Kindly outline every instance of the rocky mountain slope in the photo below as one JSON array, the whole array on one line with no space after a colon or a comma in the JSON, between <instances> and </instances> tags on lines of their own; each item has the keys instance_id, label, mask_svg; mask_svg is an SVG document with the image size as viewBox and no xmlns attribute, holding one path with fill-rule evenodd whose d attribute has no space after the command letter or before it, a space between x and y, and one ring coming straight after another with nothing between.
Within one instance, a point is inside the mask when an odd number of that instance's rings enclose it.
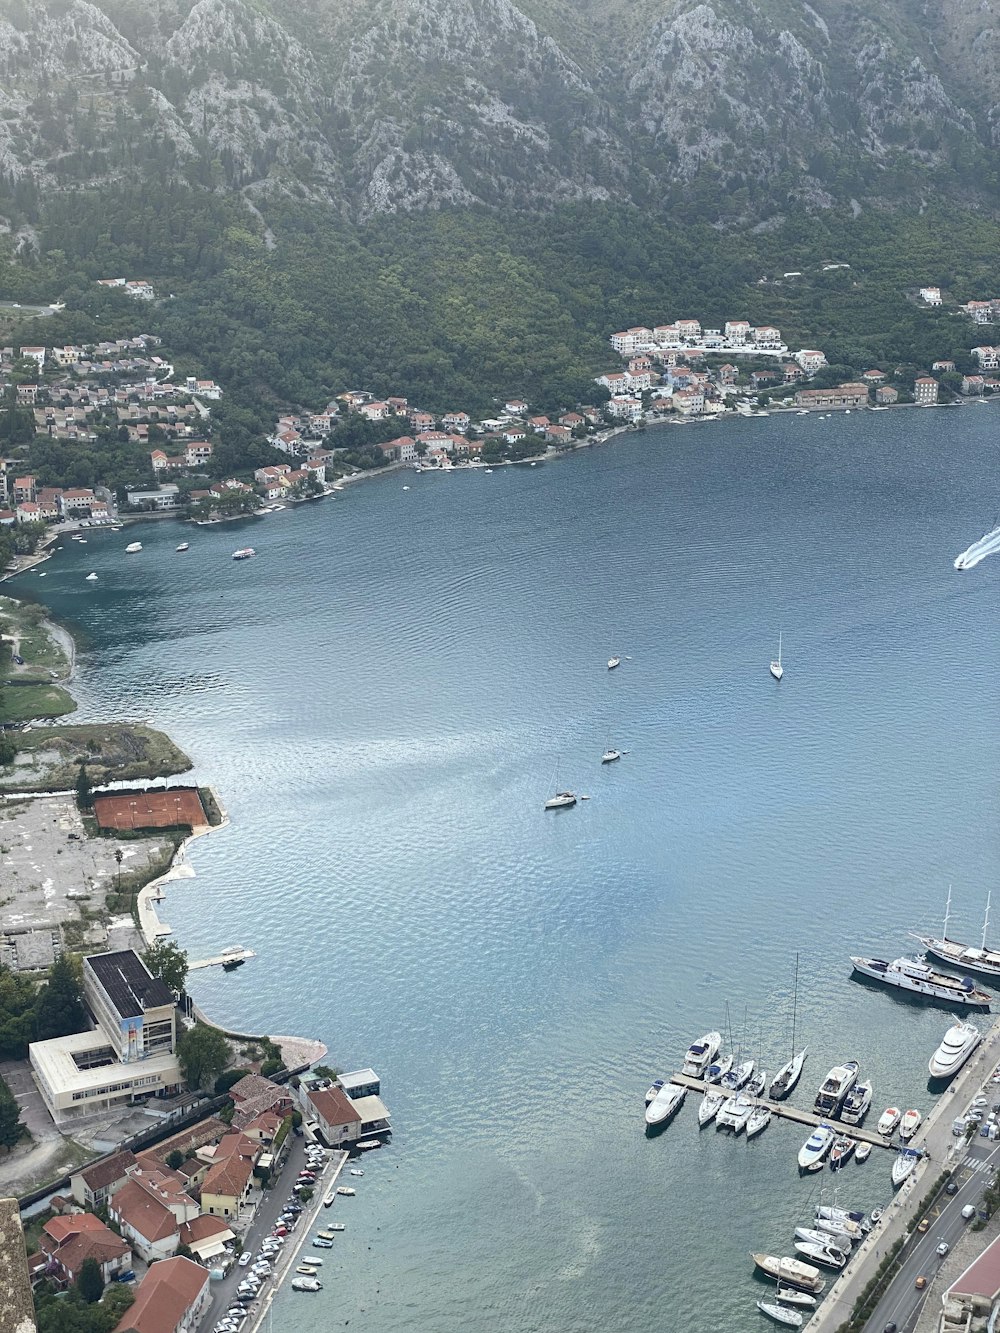
<instances>
[{"instance_id":1,"label":"rocky mountain slope","mask_svg":"<svg viewBox=\"0 0 1000 1333\"><path fill-rule=\"evenodd\" d=\"M260 0L0 0L0 170L9 183L31 181L43 189L150 176L183 178L201 187L312 199L353 220L453 203L535 209L574 199L630 200L653 209L703 194L722 200L731 214L763 214L799 201L815 207L853 198L923 198L937 191L959 191L992 203L997 176L993 153L1000 130L997 0L946 0L922 17L910 0L878 0L861 11L848 0L656 0L641 11L618 0L520 0L302 0L297 4Z\"/></svg>"}]
</instances>

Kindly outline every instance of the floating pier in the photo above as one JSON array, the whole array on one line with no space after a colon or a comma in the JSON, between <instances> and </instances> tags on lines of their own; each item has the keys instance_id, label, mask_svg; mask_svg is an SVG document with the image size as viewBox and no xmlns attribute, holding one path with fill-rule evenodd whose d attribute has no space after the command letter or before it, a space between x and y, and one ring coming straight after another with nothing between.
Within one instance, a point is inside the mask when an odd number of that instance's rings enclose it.
<instances>
[{"instance_id":1,"label":"floating pier","mask_svg":"<svg viewBox=\"0 0 1000 1333\"><path fill-rule=\"evenodd\" d=\"M849 1124L797 1108L784 1101L776 1102L763 1098L753 1098L754 1105L768 1108L775 1118L780 1118L812 1127L816 1127L822 1123L829 1124L838 1128L849 1138L896 1152L899 1148L892 1140L864 1127ZM670 1082L693 1091L704 1092L709 1090L723 1091L718 1084L710 1084L704 1080L677 1072L671 1077Z\"/></svg>"},{"instance_id":2,"label":"floating pier","mask_svg":"<svg viewBox=\"0 0 1000 1333\"><path fill-rule=\"evenodd\" d=\"M233 966L243 963L257 956L253 950L241 947L235 947L224 951L219 955L204 959L188 962L188 971L198 970L216 966Z\"/></svg>"}]
</instances>

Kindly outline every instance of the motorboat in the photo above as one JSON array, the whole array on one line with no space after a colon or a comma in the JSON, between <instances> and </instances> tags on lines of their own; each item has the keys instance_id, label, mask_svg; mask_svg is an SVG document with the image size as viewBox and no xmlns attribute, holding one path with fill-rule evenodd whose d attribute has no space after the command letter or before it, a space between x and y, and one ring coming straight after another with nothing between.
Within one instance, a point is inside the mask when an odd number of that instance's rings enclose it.
<instances>
[{"instance_id":1,"label":"motorboat","mask_svg":"<svg viewBox=\"0 0 1000 1333\"><path fill-rule=\"evenodd\" d=\"M806 1292L797 1290L791 1287L786 1287L779 1283L776 1294L778 1300L786 1304L810 1308L815 1308L817 1302L815 1297Z\"/></svg>"},{"instance_id":2,"label":"motorboat","mask_svg":"<svg viewBox=\"0 0 1000 1333\"><path fill-rule=\"evenodd\" d=\"M601 764L609 764L618 760L622 757L622 753L616 749L607 749L602 755Z\"/></svg>"},{"instance_id":3,"label":"motorboat","mask_svg":"<svg viewBox=\"0 0 1000 1333\"><path fill-rule=\"evenodd\" d=\"M803 1316L801 1312L773 1302L758 1300L755 1304L759 1311L776 1322L788 1326L800 1328L803 1322Z\"/></svg>"},{"instance_id":4,"label":"motorboat","mask_svg":"<svg viewBox=\"0 0 1000 1333\"><path fill-rule=\"evenodd\" d=\"M754 1108L746 1124L746 1136L748 1140L763 1132L769 1124L772 1118L772 1110L768 1107L759 1105Z\"/></svg>"},{"instance_id":5,"label":"motorboat","mask_svg":"<svg viewBox=\"0 0 1000 1333\"><path fill-rule=\"evenodd\" d=\"M346 1231L346 1224L342 1222L334 1222L329 1225L328 1230L335 1233L342 1233Z\"/></svg>"},{"instance_id":6,"label":"motorboat","mask_svg":"<svg viewBox=\"0 0 1000 1333\"><path fill-rule=\"evenodd\" d=\"M840 1250L811 1242L795 1241L794 1246L797 1253L814 1263L838 1270L843 1268L848 1259Z\"/></svg>"},{"instance_id":7,"label":"motorboat","mask_svg":"<svg viewBox=\"0 0 1000 1333\"><path fill-rule=\"evenodd\" d=\"M959 1070L982 1040L982 1033L971 1023L963 1021L951 1026L945 1034L939 1046L930 1059L928 1067L930 1076L934 1078L950 1078Z\"/></svg>"},{"instance_id":8,"label":"motorboat","mask_svg":"<svg viewBox=\"0 0 1000 1333\"><path fill-rule=\"evenodd\" d=\"M125 553L130 554L141 552L143 548L141 542L136 541L127 545L125 549Z\"/></svg>"},{"instance_id":9,"label":"motorboat","mask_svg":"<svg viewBox=\"0 0 1000 1333\"><path fill-rule=\"evenodd\" d=\"M187 542L182 542L175 548L176 552L184 552L190 549L190 544Z\"/></svg>"},{"instance_id":10,"label":"motorboat","mask_svg":"<svg viewBox=\"0 0 1000 1333\"><path fill-rule=\"evenodd\" d=\"M721 1034L715 1030L706 1034L688 1048L681 1072L686 1075L698 1078L702 1077L707 1067L712 1063L719 1051L722 1040Z\"/></svg>"},{"instance_id":11,"label":"motorboat","mask_svg":"<svg viewBox=\"0 0 1000 1333\"><path fill-rule=\"evenodd\" d=\"M292 1289L297 1291L316 1292L322 1289L322 1284L316 1277L297 1277L292 1280L291 1285Z\"/></svg>"},{"instance_id":12,"label":"motorboat","mask_svg":"<svg viewBox=\"0 0 1000 1333\"><path fill-rule=\"evenodd\" d=\"M775 680L780 681L783 675L783 670L781 660L781 633L779 630L779 647L777 659L771 661L769 669L772 676Z\"/></svg>"},{"instance_id":13,"label":"motorboat","mask_svg":"<svg viewBox=\"0 0 1000 1333\"><path fill-rule=\"evenodd\" d=\"M846 1136L842 1135L836 1138L831 1148L830 1155L830 1165L832 1170L839 1170L849 1159L855 1148L855 1141Z\"/></svg>"},{"instance_id":14,"label":"motorboat","mask_svg":"<svg viewBox=\"0 0 1000 1333\"><path fill-rule=\"evenodd\" d=\"M236 561L248 560L256 555L255 549L251 547L241 548L233 552L232 558Z\"/></svg>"},{"instance_id":15,"label":"motorboat","mask_svg":"<svg viewBox=\"0 0 1000 1333\"><path fill-rule=\"evenodd\" d=\"M855 1082L844 1101L841 1112L841 1118L846 1124L857 1125L861 1124L871 1105L873 1094L871 1080L865 1080L861 1082Z\"/></svg>"},{"instance_id":16,"label":"motorboat","mask_svg":"<svg viewBox=\"0 0 1000 1333\"><path fill-rule=\"evenodd\" d=\"M893 1188L899 1187L912 1172L920 1160L922 1155L919 1150L908 1148L902 1148L894 1161L891 1174Z\"/></svg>"},{"instance_id":17,"label":"motorboat","mask_svg":"<svg viewBox=\"0 0 1000 1333\"><path fill-rule=\"evenodd\" d=\"M96 572L90 572L86 577L86 581L98 581L98 576Z\"/></svg>"},{"instance_id":18,"label":"motorboat","mask_svg":"<svg viewBox=\"0 0 1000 1333\"><path fill-rule=\"evenodd\" d=\"M574 793L567 791L563 791L550 798L545 801L544 806L545 810L562 809L573 807L577 802L577 798Z\"/></svg>"},{"instance_id":19,"label":"motorboat","mask_svg":"<svg viewBox=\"0 0 1000 1333\"><path fill-rule=\"evenodd\" d=\"M751 1256L756 1267L768 1277L780 1284L817 1295L821 1294L825 1288L825 1281L817 1268L798 1259L786 1256L780 1257L769 1255L762 1252L752 1252Z\"/></svg>"},{"instance_id":20,"label":"motorboat","mask_svg":"<svg viewBox=\"0 0 1000 1333\"><path fill-rule=\"evenodd\" d=\"M989 1009L992 996L978 989L970 977L957 978L931 969L926 963L903 957L890 962L880 959L851 956L854 972L886 985L930 998L972 1008Z\"/></svg>"},{"instance_id":21,"label":"motorboat","mask_svg":"<svg viewBox=\"0 0 1000 1333\"><path fill-rule=\"evenodd\" d=\"M354 1197L356 1194L356 1190L354 1187L346 1186L338 1186L336 1190L337 1195L344 1197Z\"/></svg>"},{"instance_id":22,"label":"motorboat","mask_svg":"<svg viewBox=\"0 0 1000 1333\"><path fill-rule=\"evenodd\" d=\"M745 1094L741 1093L729 1099L718 1113L716 1120L716 1128L729 1128L737 1135L745 1128L755 1108L755 1102Z\"/></svg>"},{"instance_id":23,"label":"motorboat","mask_svg":"<svg viewBox=\"0 0 1000 1333\"><path fill-rule=\"evenodd\" d=\"M383 1142L379 1139L368 1139L370 1140L359 1141L356 1146L359 1152L370 1151L383 1147Z\"/></svg>"},{"instance_id":24,"label":"motorboat","mask_svg":"<svg viewBox=\"0 0 1000 1333\"><path fill-rule=\"evenodd\" d=\"M865 1233L860 1223L853 1221L848 1218L837 1220L822 1218L815 1218L815 1229L832 1240L846 1240L853 1244L861 1240Z\"/></svg>"},{"instance_id":25,"label":"motorboat","mask_svg":"<svg viewBox=\"0 0 1000 1333\"><path fill-rule=\"evenodd\" d=\"M843 1223L852 1222L863 1228L865 1220L865 1212L844 1209L834 1205L817 1205L814 1216L819 1219Z\"/></svg>"},{"instance_id":26,"label":"motorboat","mask_svg":"<svg viewBox=\"0 0 1000 1333\"><path fill-rule=\"evenodd\" d=\"M921 1113L915 1109L905 1111L900 1124L900 1139L905 1142L910 1140L916 1133L920 1125L922 1118Z\"/></svg>"},{"instance_id":27,"label":"motorboat","mask_svg":"<svg viewBox=\"0 0 1000 1333\"><path fill-rule=\"evenodd\" d=\"M754 1070L754 1061L750 1059L733 1068L720 1079L720 1087L731 1093L737 1092L744 1088L751 1078Z\"/></svg>"},{"instance_id":28,"label":"motorboat","mask_svg":"<svg viewBox=\"0 0 1000 1333\"><path fill-rule=\"evenodd\" d=\"M317 1236L310 1242L314 1248L333 1248L335 1243L331 1240L325 1239Z\"/></svg>"},{"instance_id":29,"label":"motorboat","mask_svg":"<svg viewBox=\"0 0 1000 1333\"><path fill-rule=\"evenodd\" d=\"M804 1048L782 1066L771 1083L768 1095L771 1100L783 1100L788 1097L798 1083L807 1053L807 1048Z\"/></svg>"},{"instance_id":30,"label":"motorboat","mask_svg":"<svg viewBox=\"0 0 1000 1333\"><path fill-rule=\"evenodd\" d=\"M766 1071L758 1070L751 1078L748 1082L745 1089L747 1095L756 1098L761 1097L767 1084L768 1077Z\"/></svg>"},{"instance_id":31,"label":"motorboat","mask_svg":"<svg viewBox=\"0 0 1000 1333\"><path fill-rule=\"evenodd\" d=\"M645 1113L645 1120L647 1125L651 1126L664 1125L678 1111L688 1093L685 1087L666 1082L659 1090L654 1098L647 1107Z\"/></svg>"},{"instance_id":32,"label":"motorboat","mask_svg":"<svg viewBox=\"0 0 1000 1333\"><path fill-rule=\"evenodd\" d=\"M818 1167L830 1149L836 1136L835 1130L829 1125L821 1122L814 1130L800 1150L798 1156L798 1165L801 1170L812 1170Z\"/></svg>"},{"instance_id":33,"label":"motorboat","mask_svg":"<svg viewBox=\"0 0 1000 1333\"><path fill-rule=\"evenodd\" d=\"M880 1222L884 1212L884 1209L880 1207L876 1207L869 1215L869 1223L872 1228Z\"/></svg>"},{"instance_id":34,"label":"motorboat","mask_svg":"<svg viewBox=\"0 0 1000 1333\"><path fill-rule=\"evenodd\" d=\"M667 1081L661 1078L655 1080L648 1090L645 1096L645 1104L648 1106L655 1098Z\"/></svg>"},{"instance_id":35,"label":"motorboat","mask_svg":"<svg viewBox=\"0 0 1000 1333\"><path fill-rule=\"evenodd\" d=\"M621 662L621 658L617 656L614 656L609 659L607 664L608 670L613 670L619 667Z\"/></svg>"},{"instance_id":36,"label":"motorboat","mask_svg":"<svg viewBox=\"0 0 1000 1333\"><path fill-rule=\"evenodd\" d=\"M850 1061L832 1068L821 1085L814 1104L814 1109L817 1114L835 1116L839 1113L843 1102L855 1082L859 1069L858 1061Z\"/></svg>"},{"instance_id":37,"label":"motorboat","mask_svg":"<svg viewBox=\"0 0 1000 1333\"><path fill-rule=\"evenodd\" d=\"M707 1090L704 1095L698 1109L698 1118L699 1126L705 1126L713 1120L727 1099L724 1093L713 1090Z\"/></svg>"},{"instance_id":38,"label":"motorboat","mask_svg":"<svg viewBox=\"0 0 1000 1333\"><path fill-rule=\"evenodd\" d=\"M794 1229L794 1239L801 1241L816 1244L824 1248L836 1250L843 1254L849 1253L851 1249L851 1241L845 1237L836 1237L823 1231L800 1226Z\"/></svg>"},{"instance_id":39,"label":"motorboat","mask_svg":"<svg viewBox=\"0 0 1000 1333\"><path fill-rule=\"evenodd\" d=\"M306 1262L296 1266L295 1273L306 1276L316 1276L317 1272L317 1268Z\"/></svg>"},{"instance_id":40,"label":"motorboat","mask_svg":"<svg viewBox=\"0 0 1000 1333\"><path fill-rule=\"evenodd\" d=\"M349 1174L354 1177L363 1177L364 1173L363 1169L357 1168L352 1168L349 1170Z\"/></svg>"},{"instance_id":41,"label":"motorboat","mask_svg":"<svg viewBox=\"0 0 1000 1333\"><path fill-rule=\"evenodd\" d=\"M335 1201L336 1193L335 1187L329 1191L324 1199L324 1207L331 1207Z\"/></svg>"},{"instance_id":42,"label":"motorboat","mask_svg":"<svg viewBox=\"0 0 1000 1333\"><path fill-rule=\"evenodd\" d=\"M872 1149L872 1143L864 1141L857 1144L855 1151L855 1161L860 1164L867 1160L871 1153Z\"/></svg>"},{"instance_id":43,"label":"motorboat","mask_svg":"<svg viewBox=\"0 0 1000 1333\"><path fill-rule=\"evenodd\" d=\"M708 1067L705 1073L705 1081L710 1084L719 1084L724 1076L733 1068L733 1055L727 1054L714 1062Z\"/></svg>"},{"instance_id":44,"label":"motorboat","mask_svg":"<svg viewBox=\"0 0 1000 1333\"><path fill-rule=\"evenodd\" d=\"M891 1137L894 1133L900 1122L902 1114L899 1108L893 1107L889 1107L884 1111L879 1120L877 1126L877 1132L885 1137Z\"/></svg>"}]
</instances>

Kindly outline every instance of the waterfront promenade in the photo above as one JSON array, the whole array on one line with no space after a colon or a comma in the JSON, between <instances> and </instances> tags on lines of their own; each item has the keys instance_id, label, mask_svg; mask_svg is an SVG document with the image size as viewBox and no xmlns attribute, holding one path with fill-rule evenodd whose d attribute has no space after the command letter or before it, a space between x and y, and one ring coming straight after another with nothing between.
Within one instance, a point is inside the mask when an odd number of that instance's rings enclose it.
<instances>
[{"instance_id":1,"label":"waterfront promenade","mask_svg":"<svg viewBox=\"0 0 1000 1333\"><path fill-rule=\"evenodd\" d=\"M988 1081L1000 1058L1000 1022L998 1018L973 1056L934 1105L912 1146L921 1148L926 1155L888 1205L880 1223L855 1251L851 1263L835 1282L816 1313L806 1326L808 1333L832 1333L850 1318L854 1305L889 1249L916 1220L921 1203L932 1184L942 1171L956 1169L969 1151L970 1145L964 1137L954 1137L951 1124Z\"/></svg>"}]
</instances>

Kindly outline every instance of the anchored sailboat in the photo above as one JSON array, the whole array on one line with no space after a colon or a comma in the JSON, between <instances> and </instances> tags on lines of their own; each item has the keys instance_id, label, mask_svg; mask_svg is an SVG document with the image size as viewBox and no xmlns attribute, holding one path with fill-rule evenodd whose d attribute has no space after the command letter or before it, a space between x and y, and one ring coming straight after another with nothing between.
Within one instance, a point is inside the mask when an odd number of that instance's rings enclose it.
<instances>
[{"instance_id":1,"label":"anchored sailboat","mask_svg":"<svg viewBox=\"0 0 1000 1333\"><path fill-rule=\"evenodd\" d=\"M781 631L779 631L779 649L777 659L770 662L770 673L775 679L780 681L783 675L783 670L781 660L781 650L782 644Z\"/></svg>"},{"instance_id":2,"label":"anchored sailboat","mask_svg":"<svg viewBox=\"0 0 1000 1333\"><path fill-rule=\"evenodd\" d=\"M777 1073L769 1088L769 1096L771 1100L782 1100L789 1096L799 1080L808 1048L803 1048L801 1052L795 1053L795 1044L797 1005L797 984L799 964L799 956L797 952L795 963L791 1049L791 1058Z\"/></svg>"}]
</instances>

